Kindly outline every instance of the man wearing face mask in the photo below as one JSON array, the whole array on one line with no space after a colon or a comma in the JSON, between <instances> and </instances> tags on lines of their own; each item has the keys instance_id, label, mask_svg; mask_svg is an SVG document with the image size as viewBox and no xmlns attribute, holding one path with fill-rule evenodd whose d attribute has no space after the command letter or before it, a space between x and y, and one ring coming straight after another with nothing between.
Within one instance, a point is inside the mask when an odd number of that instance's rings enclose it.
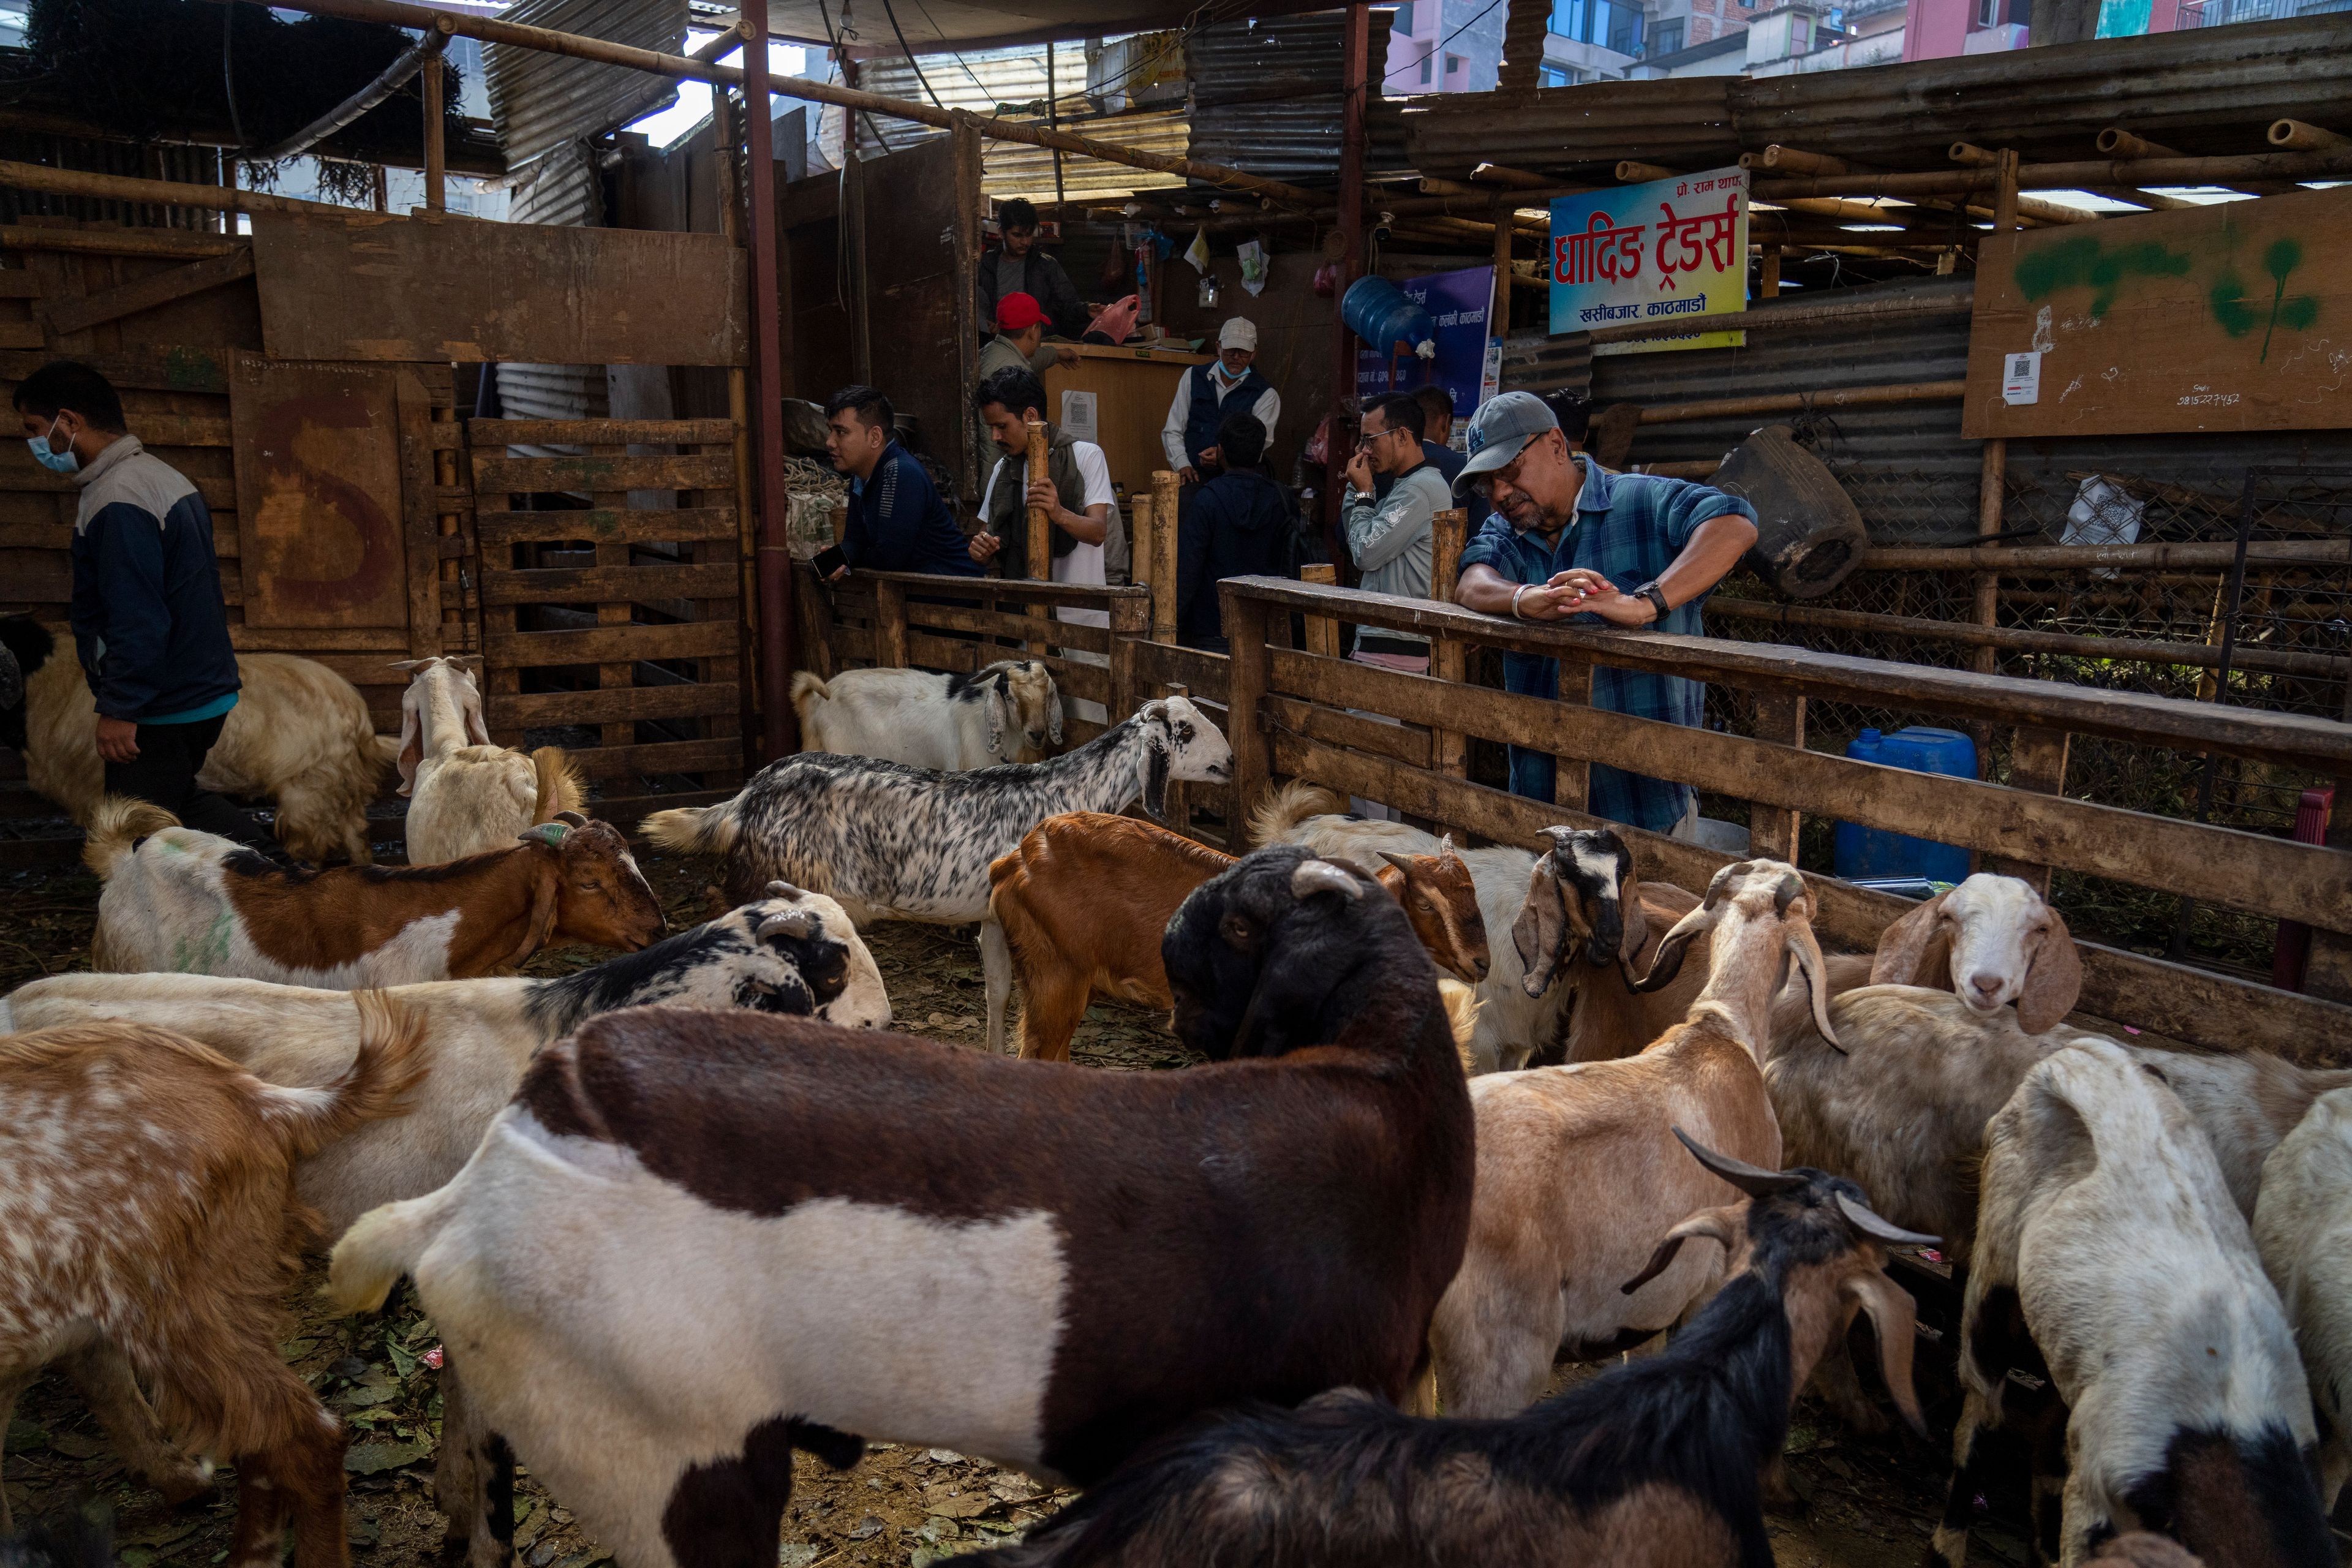
<instances>
[{"instance_id":1,"label":"man wearing face mask","mask_svg":"<svg viewBox=\"0 0 2352 1568\"><path fill-rule=\"evenodd\" d=\"M207 508L195 484L151 454L128 432L120 396L101 374L82 363L60 361L45 365L17 385L13 400L34 458L45 469L71 478L80 490L71 550L71 629L96 707L95 737L108 794L141 797L171 811L191 827L265 847L270 840L254 819L222 797L199 788L195 778L237 700L240 679L228 629Z\"/></svg>"},{"instance_id":2,"label":"man wearing face mask","mask_svg":"<svg viewBox=\"0 0 2352 1568\"><path fill-rule=\"evenodd\" d=\"M1486 499L1495 512L1462 552L1456 600L1474 611L1534 621L1565 621L1702 637L1701 603L1757 539L1754 509L1745 500L1689 480L1610 471L1570 447L1551 409L1530 393L1501 393L1480 407L1467 433L1468 459L1455 484ZM1592 764L1588 807L1592 815L1650 830L1690 837L1696 830L1696 795L1689 786ZM1704 684L1685 678L1603 668L1594 672L1593 704L1608 710L1697 727L1704 718ZM1555 766L1550 754L1512 747L1510 763L1512 793L1549 802L1553 796ZM1505 687L1513 693L1556 696L1557 662L1529 655L1505 653Z\"/></svg>"},{"instance_id":3,"label":"man wearing face mask","mask_svg":"<svg viewBox=\"0 0 2352 1568\"><path fill-rule=\"evenodd\" d=\"M1163 455L1186 484L1200 483L1203 472L1223 467L1215 446L1222 420L1236 412L1255 416L1264 429L1270 448L1280 411L1280 395L1252 367L1257 348L1258 330L1246 318L1229 318L1220 330L1218 360L1209 364L1191 366L1180 378L1162 431Z\"/></svg>"}]
</instances>

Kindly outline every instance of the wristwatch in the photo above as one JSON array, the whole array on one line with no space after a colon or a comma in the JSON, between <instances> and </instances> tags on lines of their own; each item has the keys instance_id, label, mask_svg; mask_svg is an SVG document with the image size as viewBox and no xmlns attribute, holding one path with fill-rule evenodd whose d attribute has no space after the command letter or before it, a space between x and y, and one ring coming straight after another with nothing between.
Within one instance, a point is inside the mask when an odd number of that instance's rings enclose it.
<instances>
[{"instance_id":1,"label":"wristwatch","mask_svg":"<svg viewBox=\"0 0 2352 1568\"><path fill-rule=\"evenodd\" d=\"M1654 605L1658 620L1662 621L1670 611L1671 607L1659 583L1654 579L1634 589L1635 595L1647 598Z\"/></svg>"}]
</instances>

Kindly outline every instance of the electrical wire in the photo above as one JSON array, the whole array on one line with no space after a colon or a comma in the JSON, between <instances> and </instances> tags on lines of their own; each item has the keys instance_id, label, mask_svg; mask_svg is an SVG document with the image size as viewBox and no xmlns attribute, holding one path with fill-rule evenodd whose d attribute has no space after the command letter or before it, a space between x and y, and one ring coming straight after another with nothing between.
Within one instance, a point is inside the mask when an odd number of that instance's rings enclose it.
<instances>
[{"instance_id":1,"label":"electrical wire","mask_svg":"<svg viewBox=\"0 0 2352 1568\"><path fill-rule=\"evenodd\" d=\"M893 0L883 0L885 12L901 48L919 83L936 107L945 112L946 108L929 84L913 53L896 15Z\"/></svg>"},{"instance_id":2,"label":"electrical wire","mask_svg":"<svg viewBox=\"0 0 2352 1568\"><path fill-rule=\"evenodd\" d=\"M222 51L225 95L234 134L239 150L247 145L235 100L232 58L233 22L238 7L234 4L225 4L223 7L224 26Z\"/></svg>"},{"instance_id":3,"label":"electrical wire","mask_svg":"<svg viewBox=\"0 0 2352 1568\"><path fill-rule=\"evenodd\" d=\"M817 10L832 45L837 64L845 58L845 52L835 29L824 0L819 0ZM895 152L876 124L871 111L862 110L857 112L864 116L868 130L887 155ZM855 120L846 126L850 147L855 148Z\"/></svg>"},{"instance_id":4,"label":"electrical wire","mask_svg":"<svg viewBox=\"0 0 2352 1568\"><path fill-rule=\"evenodd\" d=\"M1422 57L1383 75L1380 79L1383 86L1391 79L1413 66L1441 54L1444 47L1496 8L1503 0L1490 0L1489 4L1462 24L1433 47L1430 55Z\"/></svg>"}]
</instances>

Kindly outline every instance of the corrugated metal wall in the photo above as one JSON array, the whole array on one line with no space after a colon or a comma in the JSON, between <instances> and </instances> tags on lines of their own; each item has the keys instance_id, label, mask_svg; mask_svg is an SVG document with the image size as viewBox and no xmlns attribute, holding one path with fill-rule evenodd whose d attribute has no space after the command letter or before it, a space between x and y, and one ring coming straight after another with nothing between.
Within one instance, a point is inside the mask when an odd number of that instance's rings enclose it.
<instances>
[{"instance_id":1,"label":"corrugated metal wall","mask_svg":"<svg viewBox=\"0 0 2352 1568\"><path fill-rule=\"evenodd\" d=\"M537 51L489 45L483 50L492 116L504 143L509 168L517 168L566 141L606 132L676 100L676 85L667 79L631 69ZM688 19L688 0L522 0L501 14L502 19L674 54L683 52Z\"/></svg>"},{"instance_id":2,"label":"corrugated metal wall","mask_svg":"<svg viewBox=\"0 0 2352 1568\"><path fill-rule=\"evenodd\" d=\"M1195 30L1185 41L1186 72L1191 80L1192 128L1190 157L1244 168L1263 176L1307 184L1337 184L1341 136L1342 50L1346 13L1335 10L1283 17L1222 23ZM1367 101L1367 167L1379 172L1407 167L1401 106L1374 91ZM1378 79L1387 56L1392 12L1378 8L1370 14L1369 74Z\"/></svg>"},{"instance_id":3,"label":"corrugated metal wall","mask_svg":"<svg viewBox=\"0 0 2352 1568\"><path fill-rule=\"evenodd\" d=\"M552 365L510 363L494 365L498 393L504 416L514 418L561 419L601 418L608 416L609 397L606 367L600 365ZM528 180L512 194L509 221L575 226L598 226L604 220L602 187L585 145L576 141L541 159ZM525 455L547 455L532 447Z\"/></svg>"},{"instance_id":4,"label":"corrugated metal wall","mask_svg":"<svg viewBox=\"0 0 2352 1568\"><path fill-rule=\"evenodd\" d=\"M70 138L24 131L0 131L0 158L56 168L206 185L221 184L219 153L212 147L159 144L142 148L131 142ZM161 226L219 232L220 214L205 209L143 205L0 188L0 223L13 224L30 215L119 223L128 226Z\"/></svg>"}]
</instances>

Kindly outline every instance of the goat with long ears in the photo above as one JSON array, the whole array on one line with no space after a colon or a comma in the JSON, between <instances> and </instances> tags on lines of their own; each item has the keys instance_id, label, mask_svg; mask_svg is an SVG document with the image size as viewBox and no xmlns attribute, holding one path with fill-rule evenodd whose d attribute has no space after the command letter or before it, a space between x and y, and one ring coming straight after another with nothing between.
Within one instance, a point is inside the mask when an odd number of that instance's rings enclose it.
<instances>
[{"instance_id":1,"label":"goat with long ears","mask_svg":"<svg viewBox=\"0 0 2352 1568\"><path fill-rule=\"evenodd\" d=\"M1915 1320L1911 1299L1883 1274L1886 1247L1934 1242L1881 1220L1853 1184L1814 1170L1765 1170L1712 1151L1675 1131L1703 1168L1743 1195L1678 1224L1657 1248L1652 1273L1697 1237L1721 1243L1731 1279L1670 1346L1507 1420L1415 1419L1354 1388L1326 1394L1294 1411L1256 1403L1168 1437L1016 1546L971 1560L992 1568L1187 1568L1202 1563L1307 1568L1413 1563L1432 1568L1522 1568L1578 1563L1635 1568L1765 1568L1774 1561L1762 1509L1759 1474L1782 1450L1794 1396L1826 1345L1840 1342L1858 1311L1870 1317L1889 1384L1908 1418L1919 1422L1909 1373Z\"/></svg>"},{"instance_id":2,"label":"goat with long ears","mask_svg":"<svg viewBox=\"0 0 2352 1568\"><path fill-rule=\"evenodd\" d=\"M528 754L491 743L478 685L464 657L434 657L394 664L413 678L402 697L403 727L397 761L401 795L411 798L405 826L406 851L412 866L443 863L505 845L529 827L579 813L586 795L576 771L560 747L543 746Z\"/></svg>"},{"instance_id":3,"label":"goat with long ears","mask_svg":"<svg viewBox=\"0 0 2352 1568\"><path fill-rule=\"evenodd\" d=\"M1952 990L1974 1011L1986 1014L2012 1002L2024 1032L2037 1036L2053 1030L2076 1005L2083 977L2080 958L2065 921L2029 883L2015 878L1979 872L1905 914L1883 931L1869 976L1872 984L1906 984Z\"/></svg>"},{"instance_id":4,"label":"goat with long ears","mask_svg":"<svg viewBox=\"0 0 2352 1568\"><path fill-rule=\"evenodd\" d=\"M1480 1077L1470 1087L1477 1124L1477 1177L1469 1247L1431 1326L1438 1383L1448 1409L1463 1415L1508 1415L1542 1394L1557 1356L1591 1358L1630 1348L1680 1321L1720 1285L1722 1258L1689 1250L1627 1295L1617 1285L1638 1273L1657 1237L1696 1211L1724 1201L1721 1179L1691 1163L1668 1130L1681 1126L1711 1147L1759 1168L1778 1168L1781 1143L1759 1068L1776 995L1793 964L1819 994L1821 959L1808 925L1811 900L1794 868L1776 861L1744 861L1719 871L1703 902L1665 935L1654 979L1704 932L1712 942L1708 979L1682 1020L1634 1057ZM1594 1191L1613 1195L1605 1206L1575 1200Z\"/></svg>"},{"instance_id":5,"label":"goat with long ears","mask_svg":"<svg viewBox=\"0 0 2352 1568\"><path fill-rule=\"evenodd\" d=\"M1675 981L1690 946L1701 934L1712 932L1727 912L1726 889L1736 880L1758 872L1777 872L1770 884L1775 914L1785 925L1785 953L1808 984L1810 1011L1822 1039L1833 1047L1839 1045L1826 1008L1831 990L1825 962L1809 919L1787 920L1789 910L1796 900L1808 897L1801 873L1782 862L1753 860L1732 863L1717 869L1699 907L1683 917L1661 940L1652 968L1633 988L1642 994L1655 992ZM1759 1055L1769 1043L1769 1001L1763 1015L1748 1014L1746 1041Z\"/></svg>"}]
</instances>

